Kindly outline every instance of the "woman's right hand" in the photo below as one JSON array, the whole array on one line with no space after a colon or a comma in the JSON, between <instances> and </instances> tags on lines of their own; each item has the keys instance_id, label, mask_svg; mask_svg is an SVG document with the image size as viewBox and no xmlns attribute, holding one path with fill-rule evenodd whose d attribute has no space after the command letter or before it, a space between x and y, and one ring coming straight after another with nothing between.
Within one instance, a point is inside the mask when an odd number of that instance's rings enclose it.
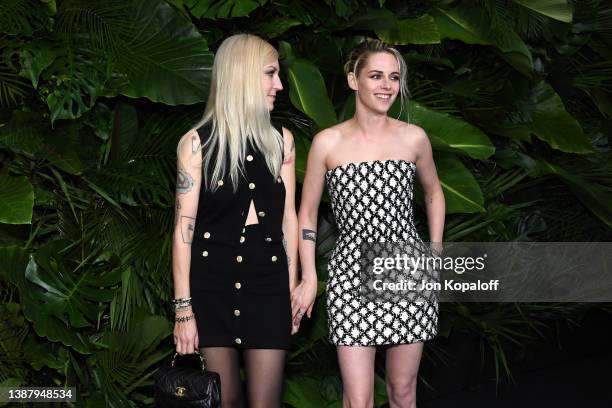
<instances>
[{"instance_id":1,"label":"woman's right hand","mask_svg":"<svg viewBox=\"0 0 612 408\"><path fill-rule=\"evenodd\" d=\"M194 353L199 347L199 340L195 318L184 322L175 322L173 334L176 352L181 355ZM184 317L194 314L190 308L188 311L184 311L176 312L176 317Z\"/></svg>"},{"instance_id":2,"label":"woman's right hand","mask_svg":"<svg viewBox=\"0 0 612 408\"><path fill-rule=\"evenodd\" d=\"M302 317L305 313L310 319L317 292L317 283L316 279L303 279L291 293L292 319L292 335L298 331Z\"/></svg>"}]
</instances>

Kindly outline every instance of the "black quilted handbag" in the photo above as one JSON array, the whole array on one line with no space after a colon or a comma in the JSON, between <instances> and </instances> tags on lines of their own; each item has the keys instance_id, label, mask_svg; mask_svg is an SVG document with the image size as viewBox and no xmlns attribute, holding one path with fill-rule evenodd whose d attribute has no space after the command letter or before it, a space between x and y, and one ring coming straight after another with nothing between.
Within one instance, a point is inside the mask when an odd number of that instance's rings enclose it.
<instances>
[{"instance_id":1,"label":"black quilted handbag","mask_svg":"<svg viewBox=\"0 0 612 408\"><path fill-rule=\"evenodd\" d=\"M196 352L200 359L200 367L180 367L176 365L177 352L175 353L170 366L162 366L155 374L155 403L156 407L171 408L182 408L186 407L201 408L221 408L221 395L220 378L218 373L206 370L206 363L204 358L197 350Z\"/></svg>"}]
</instances>

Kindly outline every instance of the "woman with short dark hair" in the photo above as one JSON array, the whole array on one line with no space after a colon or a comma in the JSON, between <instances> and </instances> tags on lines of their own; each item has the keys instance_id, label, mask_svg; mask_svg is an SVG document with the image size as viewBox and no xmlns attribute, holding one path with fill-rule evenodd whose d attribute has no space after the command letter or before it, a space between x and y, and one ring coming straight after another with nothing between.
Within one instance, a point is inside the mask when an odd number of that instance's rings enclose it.
<instances>
[{"instance_id":1,"label":"woman with short dark hair","mask_svg":"<svg viewBox=\"0 0 612 408\"><path fill-rule=\"evenodd\" d=\"M362 43L352 52L345 67L349 86L355 93L355 114L351 119L322 131L315 136L309 153L299 214L299 228L302 232L299 245L303 279L294 292L294 324L298 324L304 310L310 315L316 292L315 246L318 205L326 182L339 234L328 265L327 308L331 344L336 345L343 384L343 407L372 407L374 403L374 360L377 347L386 348L386 380L390 407L415 407L417 374L424 342L434 337L437 331L438 305L432 298L417 302L396 299L375 301L360 296L362 251L368 244L384 242L402 244L413 253L427 253L431 250L420 240L413 221L413 182L418 177L425 194L430 237L438 251L442 241L445 213L444 196L439 182L428 137L420 127L388 117L388 111L399 94L403 106L407 94L405 61L397 50L377 40L370 40Z\"/></svg>"}]
</instances>

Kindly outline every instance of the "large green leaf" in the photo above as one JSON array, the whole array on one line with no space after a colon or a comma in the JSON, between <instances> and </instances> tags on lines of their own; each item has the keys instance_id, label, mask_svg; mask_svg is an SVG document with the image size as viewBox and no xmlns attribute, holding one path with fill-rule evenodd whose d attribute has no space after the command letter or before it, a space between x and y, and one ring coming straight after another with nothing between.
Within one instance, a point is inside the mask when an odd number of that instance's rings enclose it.
<instances>
[{"instance_id":1,"label":"large green leaf","mask_svg":"<svg viewBox=\"0 0 612 408\"><path fill-rule=\"evenodd\" d=\"M7 174L0 174L0 223L15 224L31 224L34 200L34 194L33 187L26 176L21 176L14 177Z\"/></svg>"},{"instance_id":2,"label":"large green leaf","mask_svg":"<svg viewBox=\"0 0 612 408\"><path fill-rule=\"evenodd\" d=\"M567 0L513 0L514 2L538 13L563 22L568 23L572 23L572 9Z\"/></svg>"},{"instance_id":3,"label":"large green leaf","mask_svg":"<svg viewBox=\"0 0 612 408\"><path fill-rule=\"evenodd\" d=\"M121 93L134 98L143 97L169 105L192 104L206 101L209 86L213 59L213 54L209 51L205 40L192 23L186 20L170 6L161 0L137 0L137 13L134 18L134 35L128 39L124 39L115 56L119 70L127 75L128 83Z\"/></svg>"},{"instance_id":4,"label":"large green leaf","mask_svg":"<svg viewBox=\"0 0 612 408\"><path fill-rule=\"evenodd\" d=\"M304 408L320 408L326 406L327 403L321 395L320 388L321 384L319 379L308 377L304 377L297 379L289 379L285 381L282 399L282 402L289 404L295 407Z\"/></svg>"},{"instance_id":5,"label":"large green leaf","mask_svg":"<svg viewBox=\"0 0 612 408\"><path fill-rule=\"evenodd\" d=\"M431 141L434 150L443 151L468 155L473 158L483 160L488 158L494 153L495 148L488 136L475 126L459 118L445 113L437 112L422 105L414 101L410 101L407 109L402 114L402 119L407 122L415 124L425 129ZM396 116L399 109L399 103L395 103L389 116Z\"/></svg>"},{"instance_id":6,"label":"large green leaf","mask_svg":"<svg viewBox=\"0 0 612 408\"><path fill-rule=\"evenodd\" d=\"M386 30L395 25L397 20L396 14L385 8L372 8L364 11L363 13L353 16L347 26L353 29L360 30L371 30L376 32L379 30Z\"/></svg>"},{"instance_id":7,"label":"large green leaf","mask_svg":"<svg viewBox=\"0 0 612 408\"><path fill-rule=\"evenodd\" d=\"M294 134L294 137L296 149L296 155L295 168L297 181L300 183L303 183L306 171L307 163L307 159L308 153L310 149L311 143L310 139L302 135Z\"/></svg>"},{"instance_id":8,"label":"large green leaf","mask_svg":"<svg viewBox=\"0 0 612 408\"><path fill-rule=\"evenodd\" d=\"M106 255L94 260L73 260L67 252L69 240L55 240L41 247L29 262L25 271L25 278L20 287L26 317L33 322L37 334L73 347L81 352L87 352L88 348L84 339L77 328L93 327L104 307L104 303L112 299L115 292L114 286L120 282L121 272L116 260Z\"/></svg>"},{"instance_id":9,"label":"large green leaf","mask_svg":"<svg viewBox=\"0 0 612 408\"><path fill-rule=\"evenodd\" d=\"M460 213L465 213L484 212L484 200L482 192L476 180L470 172L461 161L456 158L450 157L435 157L435 161L439 179L444 192L447 214Z\"/></svg>"},{"instance_id":10,"label":"large green leaf","mask_svg":"<svg viewBox=\"0 0 612 408\"><path fill-rule=\"evenodd\" d=\"M537 137L548 143L551 147L565 152L574 153L587 153L593 151L590 141L583 132L581 127L577 120L572 117L565 109L563 102L551 86L544 81L539 81L532 89L530 100L533 106L532 113L532 122L526 125Z\"/></svg>"},{"instance_id":11,"label":"large green leaf","mask_svg":"<svg viewBox=\"0 0 612 408\"><path fill-rule=\"evenodd\" d=\"M184 4L188 7L191 14L198 18L206 18L211 19L220 18L241 17L248 16L249 13L263 5L268 1L266 0L184 0Z\"/></svg>"},{"instance_id":12,"label":"large green leaf","mask_svg":"<svg viewBox=\"0 0 612 408\"><path fill-rule=\"evenodd\" d=\"M287 75L290 87L290 99L294 106L304 113L315 122L319 129L327 128L336 124L337 120L333 106L328 96L323 78L317 67L308 60L300 59L293 59L289 65Z\"/></svg>"},{"instance_id":13,"label":"large green leaf","mask_svg":"<svg viewBox=\"0 0 612 408\"><path fill-rule=\"evenodd\" d=\"M390 44L404 45L407 44L436 44L440 43L440 35L436 24L433 18L429 15L424 15L414 19L408 19L398 20L390 27L377 29L375 34L382 40Z\"/></svg>"},{"instance_id":14,"label":"large green leaf","mask_svg":"<svg viewBox=\"0 0 612 408\"><path fill-rule=\"evenodd\" d=\"M38 267L33 258L28 256L28 252L20 247L12 247L0 247L0 257L3 261L0 265L0 272L19 288L19 298L26 318L33 323L34 329L38 335L45 337L52 341L60 341L67 346L71 346L82 353L88 353L87 343L81 334L74 330L62 319L50 314L39 300L45 293L26 279L27 271ZM57 279L61 279L60 275Z\"/></svg>"},{"instance_id":15,"label":"large green leaf","mask_svg":"<svg viewBox=\"0 0 612 408\"><path fill-rule=\"evenodd\" d=\"M477 44L493 46L500 51L503 58L516 69L527 77L533 77L533 66L531 53L526 45L514 31L508 30L495 30L490 26L490 22L484 9L460 4L450 9L436 9L432 14L439 29L440 37L459 40L467 44Z\"/></svg>"},{"instance_id":16,"label":"large green leaf","mask_svg":"<svg viewBox=\"0 0 612 408\"><path fill-rule=\"evenodd\" d=\"M269 40L275 38L279 36L288 30L293 27L302 25L303 24L300 20L284 17L280 17L275 19L263 21L257 24L253 28L253 32L258 35Z\"/></svg>"}]
</instances>

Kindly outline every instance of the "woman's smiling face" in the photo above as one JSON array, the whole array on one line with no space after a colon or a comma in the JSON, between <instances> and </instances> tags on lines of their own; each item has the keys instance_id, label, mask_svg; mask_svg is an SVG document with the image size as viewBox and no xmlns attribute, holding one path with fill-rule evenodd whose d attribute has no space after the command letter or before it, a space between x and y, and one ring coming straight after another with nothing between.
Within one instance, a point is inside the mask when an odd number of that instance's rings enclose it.
<instances>
[{"instance_id":1,"label":"woman's smiling face","mask_svg":"<svg viewBox=\"0 0 612 408\"><path fill-rule=\"evenodd\" d=\"M377 52L368 55L361 68L357 77L349 72L349 85L352 89L357 91L357 99L368 108L378 113L386 113L394 102L399 92L401 75L398 62L393 54L386 52Z\"/></svg>"}]
</instances>

